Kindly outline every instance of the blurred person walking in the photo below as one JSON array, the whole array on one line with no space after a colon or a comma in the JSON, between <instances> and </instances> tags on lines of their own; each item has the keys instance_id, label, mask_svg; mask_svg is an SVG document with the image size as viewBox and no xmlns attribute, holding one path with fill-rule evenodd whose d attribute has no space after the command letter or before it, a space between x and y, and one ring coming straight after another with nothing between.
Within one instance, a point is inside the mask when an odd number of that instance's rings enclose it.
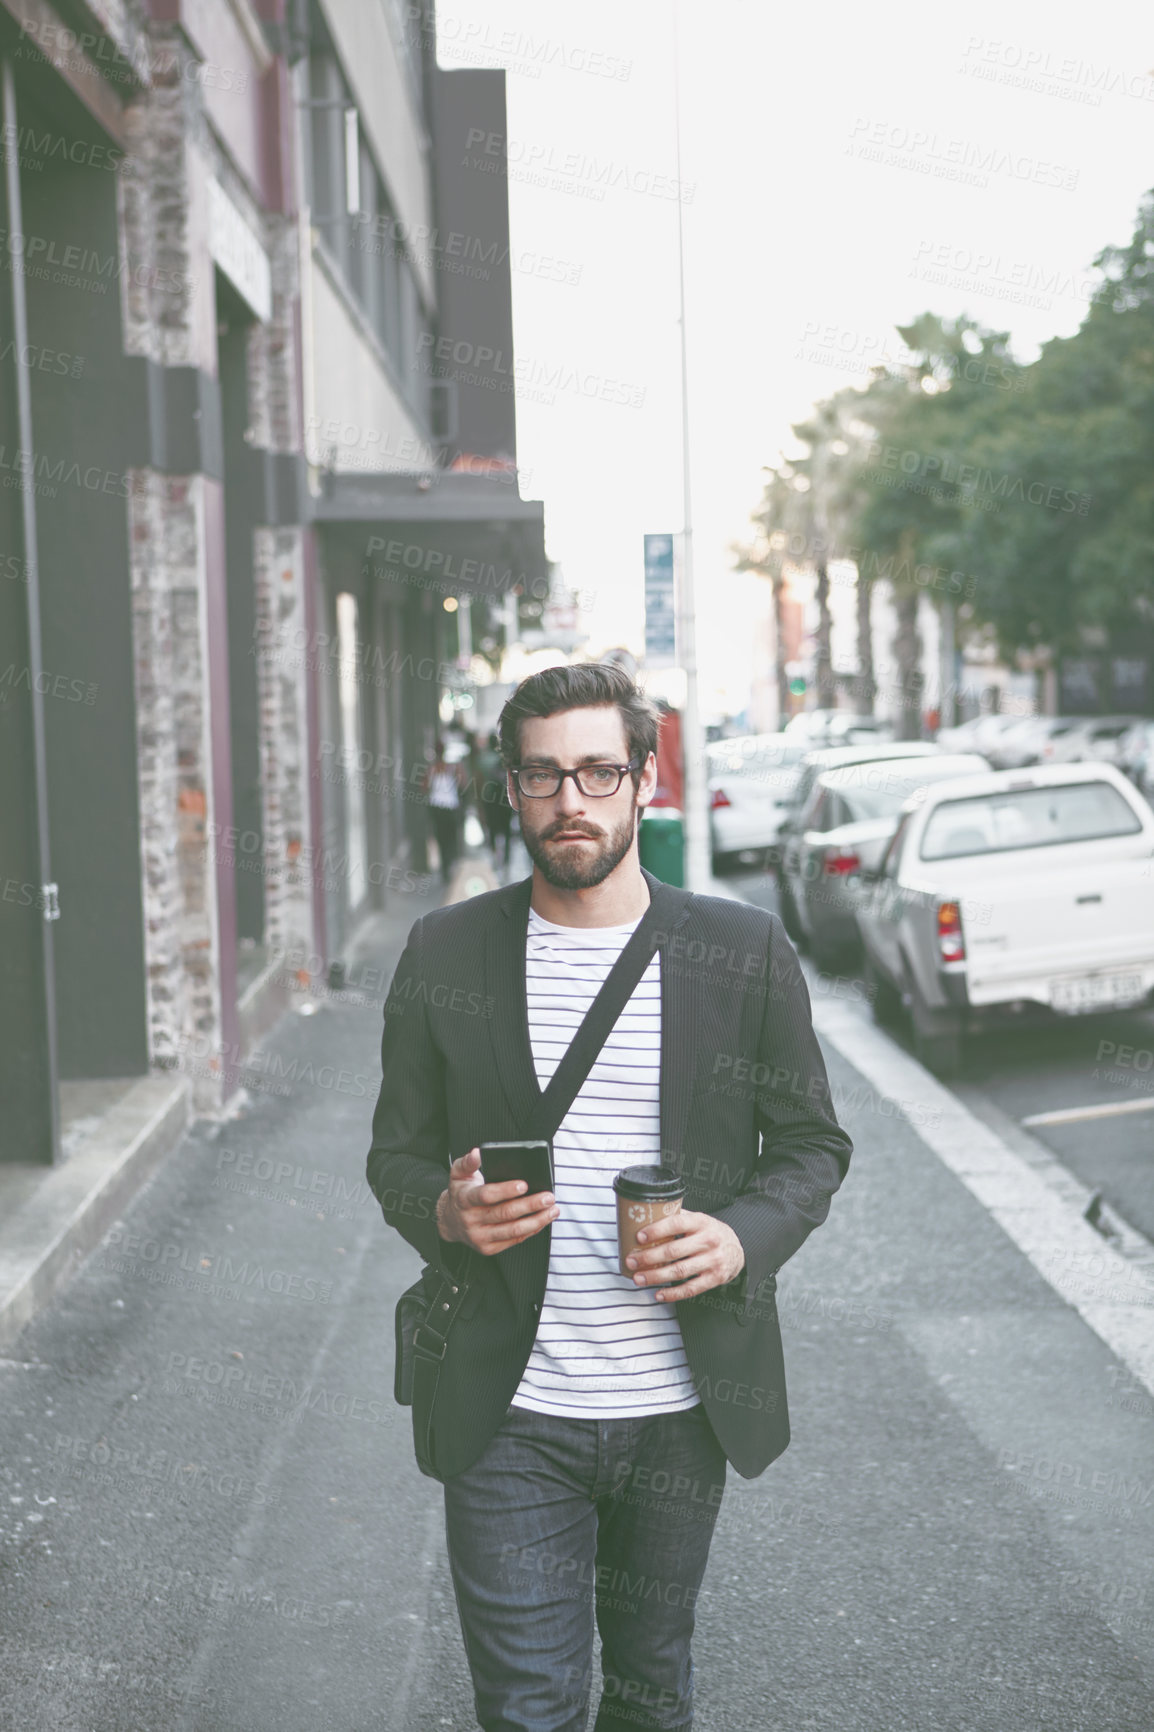
<instances>
[{"instance_id":1,"label":"blurred person walking","mask_svg":"<svg viewBox=\"0 0 1154 1732\"><path fill-rule=\"evenodd\" d=\"M449 764L445 757L445 742L439 737L435 742L435 756L427 774L427 795L439 857L442 881L447 885L460 852L464 775L460 764Z\"/></svg>"},{"instance_id":2,"label":"blurred person walking","mask_svg":"<svg viewBox=\"0 0 1154 1732\"><path fill-rule=\"evenodd\" d=\"M507 866L509 858L513 810L509 802L505 774L499 747L499 736L495 730L478 754L478 783L481 815L495 866Z\"/></svg>"}]
</instances>

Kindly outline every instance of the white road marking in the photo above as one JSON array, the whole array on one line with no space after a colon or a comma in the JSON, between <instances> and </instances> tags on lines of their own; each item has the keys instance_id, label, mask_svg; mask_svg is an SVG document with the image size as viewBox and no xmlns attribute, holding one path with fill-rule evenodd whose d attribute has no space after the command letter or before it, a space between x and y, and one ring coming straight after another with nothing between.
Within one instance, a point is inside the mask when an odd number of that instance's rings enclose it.
<instances>
[{"instance_id":1,"label":"white road marking","mask_svg":"<svg viewBox=\"0 0 1154 1732\"><path fill-rule=\"evenodd\" d=\"M1134 1101L1112 1102L1058 1110L1031 1115L1020 1122L1024 1127L1029 1127L1069 1123L1106 1118L1128 1114L1154 1111L1154 1099Z\"/></svg>"},{"instance_id":2,"label":"white road marking","mask_svg":"<svg viewBox=\"0 0 1154 1732\"><path fill-rule=\"evenodd\" d=\"M1154 1282L1108 1243L1015 1152L942 1084L882 1032L844 1005L814 1000L814 1027L897 1109L903 1101L917 1105L922 1122L912 1126L919 1138L977 1199L1055 1292L1070 1304L1135 1377L1154 1394Z\"/></svg>"}]
</instances>

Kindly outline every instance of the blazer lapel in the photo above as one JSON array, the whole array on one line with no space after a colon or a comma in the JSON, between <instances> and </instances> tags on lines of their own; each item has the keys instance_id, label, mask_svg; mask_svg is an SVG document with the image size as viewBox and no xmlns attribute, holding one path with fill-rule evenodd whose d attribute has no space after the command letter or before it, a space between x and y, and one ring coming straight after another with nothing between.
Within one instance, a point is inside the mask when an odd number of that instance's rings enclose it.
<instances>
[{"instance_id":1,"label":"blazer lapel","mask_svg":"<svg viewBox=\"0 0 1154 1732\"><path fill-rule=\"evenodd\" d=\"M486 939L486 990L495 1000L489 1028L495 1068L512 1117L509 1139L522 1140L541 1096L533 1061L528 1022L525 955L532 879L513 887L515 893L501 906L501 916L491 922ZM500 1276L508 1289L518 1316L529 1320L537 1316L547 1277L551 1228L547 1227L524 1242L511 1246L494 1259Z\"/></svg>"},{"instance_id":2,"label":"blazer lapel","mask_svg":"<svg viewBox=\"0 0 1154 1732\"><path fill-rule=\"evenodd\" d=\"M533 1063L528 1024L525 961L525 951L531 889L531 879L512 887L517 894L504 901L498 917L491 920L486 937L486 993L494 1003L488 1025L494 1064L516 1128L523 1125L542 1097ZM510 1134L515 1139L525 1133L515 1128Z\"/></svg>"},{"instance_id":3,"label":"blazer lapel","mask_svg":"<svg viewBox=\"0 0 1154 1732\"><path fill-rule=\"evenodd\" d=\"M684 1153L684 1139L695 1070L694 1030L700 1027L703 992L703 972L684 961L685 948L671 957L668 940L689 918L689 907L685 908L659 941L661 984L661 1066L660 1099L661 1162L680 1171Z\"/></svg>"}]
</instances>

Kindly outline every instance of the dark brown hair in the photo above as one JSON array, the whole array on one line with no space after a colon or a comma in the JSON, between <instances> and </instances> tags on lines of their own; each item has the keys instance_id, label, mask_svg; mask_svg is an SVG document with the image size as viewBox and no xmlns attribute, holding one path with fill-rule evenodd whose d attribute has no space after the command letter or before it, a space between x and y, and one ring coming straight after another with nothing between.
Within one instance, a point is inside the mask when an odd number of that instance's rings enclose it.
<instances>
[{"instance_id":1,"label":"dark brown hair","mask_svg":"<svg viewBox=\"0 0 1154 1732\"><path fill-rule=\"evenodd\" d=\"M520 762L520 721L529 718L543 718L576 708L615 706L621 715L628 745L628 758L640 760L632 778L636 786L649 754L656 752L660 717L657 708L623 668L610 662L555 666L530 676L519 684L505 704L499 717L498 728L502 761L507 769Z\"/></svg>"}]
</instances>

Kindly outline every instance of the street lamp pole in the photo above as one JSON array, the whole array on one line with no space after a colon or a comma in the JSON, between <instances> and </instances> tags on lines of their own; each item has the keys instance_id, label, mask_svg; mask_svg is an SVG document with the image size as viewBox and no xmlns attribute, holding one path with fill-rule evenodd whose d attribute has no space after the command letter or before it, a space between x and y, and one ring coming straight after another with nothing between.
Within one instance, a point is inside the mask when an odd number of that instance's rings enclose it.
<instances>
[{"instance_id":1,"label":"street lamp pole","mask_svg":"<svg viewBox=\"0 0 1154 1732\"><path fill-rule=\"evenodd\" d=\"M679 660L685 674L685 698L682 718L683 806L686 887L696 892L707 892L711 877L705 805L705 753L699 706L694 575L688 381L681 150L678 0L672 0L673 16L675 119L682 433L683 515L682 558L678 585L677 636Z\"/></svg>"}]
</instances>

